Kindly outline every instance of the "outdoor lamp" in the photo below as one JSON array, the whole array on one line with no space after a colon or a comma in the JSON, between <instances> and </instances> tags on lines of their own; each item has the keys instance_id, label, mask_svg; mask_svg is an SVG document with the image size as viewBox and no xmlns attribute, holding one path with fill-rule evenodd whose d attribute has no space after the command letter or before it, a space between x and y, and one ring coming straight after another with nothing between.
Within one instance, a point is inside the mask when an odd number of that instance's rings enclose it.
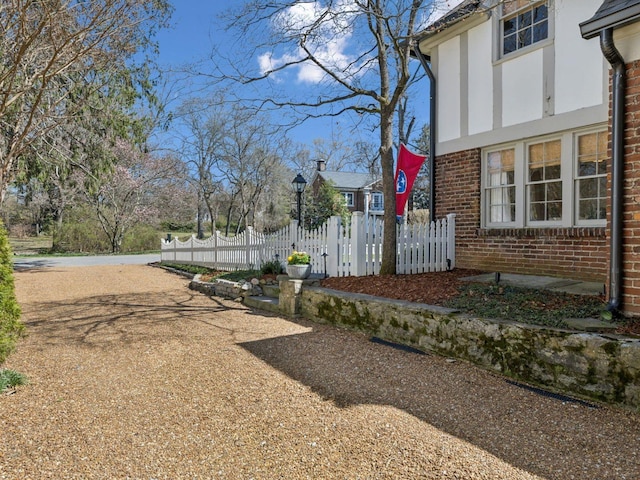
<instances>
[{"instance_id":1,"label":"outdoor lamp","mask_svg":"<svg viewBox=\"0 0 640 480\"><path fill-rule=\"evenodd\" d=\"M306 181L303 176L299 173L294 179L292 183L296 192L297 198L297 218L299 225L302 220L302 210L301 206L302 206L301 198L306 186Z\"/></svg>"},{"instance_id":2,"label":"outdoor lamp","mask_svg":"<svg viewBox=\"0 0 640 480\"><path fill-rule=\"evenodd\" d=\"M292 183L297 194L302 194L304 191L307 183L300 173L298 173L296 177L294 179Z\"/></svg>"}]
</instances>

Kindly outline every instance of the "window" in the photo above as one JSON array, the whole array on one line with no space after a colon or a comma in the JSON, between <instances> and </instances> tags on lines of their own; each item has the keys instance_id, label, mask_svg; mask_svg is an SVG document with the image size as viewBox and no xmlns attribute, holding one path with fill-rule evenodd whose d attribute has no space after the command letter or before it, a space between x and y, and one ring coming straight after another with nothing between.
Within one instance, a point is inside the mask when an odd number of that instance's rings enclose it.
<instances>
[{"instance_id":1,"label":"window","mask_svg":"<svg viewBox=\"0 0 640 480\"><path fill-rule=\"evenodd\" d=\"M371 195L370 211L383 211L384 209L383 194L380 192L373 192Z\"/></svg>"},{"instance_id":2,"label":"window","mask_svg":"<svg viewBox=\"0 0 640 480\"><path fill-rule=\"evenodd\" d=\"M488 202L489 218L489 223L503 223L515 221L515 185L514 162L515 154L513 149L507 149L494 152L488 154L485 184L487 185L487 190L486 197Z\"/></svg>"},{"instance_id":3,"label":"window","mask_svg":"<svg viewBox=\"0 0 640 480\"><path fill-rule=\"evenodd\" d=\"M342 195L343 193L345 199L345 203L347 207L353 207L354 205L354 194L351 192L342 192Z\"/></svg>"},{"instance_id":4,"label":"window","mask_svg":"<svg viewBox=\"0 0 640 480\"><path fill-rule=\"evenodd\" d=\"M578 136L577 141L577 170L576 174L577 214L578 221L589 220L602 220L606 219L607 171L607 132L596 132Z\"/></svg>"},{"instance_id":5,"label":"window","mask_svg":"<svg viewBox=\"0 0 640 480\"><path fill-rule=\"evenodd\" d=\"M606 222L607 192L608 135L606 130L577 131L567 131L550 138L519 141L509 145L485 150L483 154L482 183L483 226L491 228L512 227L516 228L558 226L562 227L581 226L604 226Z\"/></svg>"},{"instance_id":6,"label":"window","mask_svg":"<svg viewBox=\"0 0 640 480\"><path fill-rule=\"evenodd\" d=\"M561 150L561 140L545 142L529 145L528 150L528 181L527 185L529 208L529 222L544 221L561 221L562 210Z\"/></svg>"},{"instance_id":7,"label":"window","mask_svg":"<svg viewBox=\"0 0 640 480\"><path fill-rule=\"evenodd\" d=\"M502 55L506 55L546 39L549 37L548 0L543 1L525 0L505 0L502 6L502 15L500 23L501 27L501 41Z\"/></svg>"}]
</instances>

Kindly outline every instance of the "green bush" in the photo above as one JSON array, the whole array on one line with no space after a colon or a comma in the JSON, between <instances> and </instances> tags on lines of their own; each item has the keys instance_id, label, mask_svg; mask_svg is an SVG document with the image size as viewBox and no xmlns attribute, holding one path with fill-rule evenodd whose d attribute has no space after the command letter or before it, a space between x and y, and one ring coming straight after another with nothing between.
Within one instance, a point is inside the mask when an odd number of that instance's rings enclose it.
<instances>
[{"instance_id":1,"label":"green bush","mask_svg":"<svg viewBox=\"0 0 640 480\"><path fill-rule=\"evenodd\" d=\"M142 224L134 227L126 234L123 240L121 251L124 253L155 251L160 250L160 241L161 237L158 232L158 230L151 226Z\"/></svg>"},{"instance_id":2,"label":"green bush","mask_svg":"<svg viewBox=\"0 0 640 480\"><path fill-rule=\"evenodd\" d=\"M111 252L111 246L108 239L97 222L88 216L82 221L70 221L64 224L55 231L53 238L54 251L63 253L67 252L82 253L107 253Z\"/></svg>"},{"instance_id":3,"label":"green bush","mask_svg":"<svg viewBox=\"0 0 640 480\"><path fill-rule=\"evenodd\" d=\"M279 260L274 260L263 263L260 270L263 275L272 274L279 274L283 273L283 267Z\"/></svg>"},{"instance_id":4,"label":"green bush","mask_svg":"<svg viewBox=\"0 0 640 480\"><path fill-rule=\"evenodd\" d=\"M172 232L177 231L195 231L196 226L195 222L191 221L186 222L168 221L161 221L160 226L161 230L166 231Z\"/></svg>"},{"instance_id":5,"label":"green bush","mask_svg":"<svg viewBox=\"0 0 640 480\"><path fill-rule=\"evenodd\" d=\"M15 296L15 290L13 274L12 254L4 224L0 223L0 365L4 363L9 354L14 350L18 339L25 334L24 326L20 321L21 310Z\"/></svg>"}]
</instances>

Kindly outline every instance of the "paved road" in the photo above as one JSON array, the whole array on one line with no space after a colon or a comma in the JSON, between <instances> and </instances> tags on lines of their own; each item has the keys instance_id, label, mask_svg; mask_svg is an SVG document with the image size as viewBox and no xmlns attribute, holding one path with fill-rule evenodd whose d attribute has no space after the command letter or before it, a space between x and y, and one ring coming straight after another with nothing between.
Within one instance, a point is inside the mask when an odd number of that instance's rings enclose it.
<instances>
[{"instance_id":1,"label":"paved road","mask_svg":"<svg viewBox=\"0 0 640 480\"><path fill-rule=\"evenodd\" d=\"M132 265L147 264L160 261L160 254L143 254L139 255L107 255L85 256L75 256L67 257L63 256L47 257L38 256L30 257L16 257L14 261L14 268L17 270L51 267L81 267L111 265Z\"/></svg>"}]
</instances>

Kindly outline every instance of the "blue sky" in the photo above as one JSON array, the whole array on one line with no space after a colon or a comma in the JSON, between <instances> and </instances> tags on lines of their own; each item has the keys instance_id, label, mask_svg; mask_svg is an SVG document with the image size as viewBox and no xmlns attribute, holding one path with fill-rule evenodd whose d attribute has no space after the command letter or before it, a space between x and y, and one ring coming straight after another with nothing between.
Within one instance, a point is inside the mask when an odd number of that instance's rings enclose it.
<instances>
[{"instance_id":1,"label":"blue sky","mask_svg":"<svg viewBox=\"0 0 640 480\"><path fill-rule=\"evenodd\" d=\"M186 63L195 62L204 58L210 53L213 42L224 40L224 34L215 28L219 23L215 17L223 10L244 4L245 0L208 1L198 0L175 0L174 5L175 9L172 19L174 28L160 32L158 38L160 50L159 63L165 67L176 66ZM314 121L295 130L292 134L294 140L301 143L311 143L314 138L323 137L327 138L333 134L348 132L347 136L354 137L352 126L347 118L334 118ZM290 82L290 89L302 89L306 92L313 92L313 70L301 68L297 76L297 81ZM415 107L420 118L420 124L428 119L428 83L425 79L423 100ZM330 50L328 54L335 58L343 54L337 45L335 50ZM268 57L267 62L277 62L279 58L275 55ZM460 0L446 0L450 9L452 3L458 3ZM370 138L372 133L361 132ZM261 59L256 57L255 61L257 66ZM378 139L373 135L373 141Z\"/></svg>"}]
</instances>

